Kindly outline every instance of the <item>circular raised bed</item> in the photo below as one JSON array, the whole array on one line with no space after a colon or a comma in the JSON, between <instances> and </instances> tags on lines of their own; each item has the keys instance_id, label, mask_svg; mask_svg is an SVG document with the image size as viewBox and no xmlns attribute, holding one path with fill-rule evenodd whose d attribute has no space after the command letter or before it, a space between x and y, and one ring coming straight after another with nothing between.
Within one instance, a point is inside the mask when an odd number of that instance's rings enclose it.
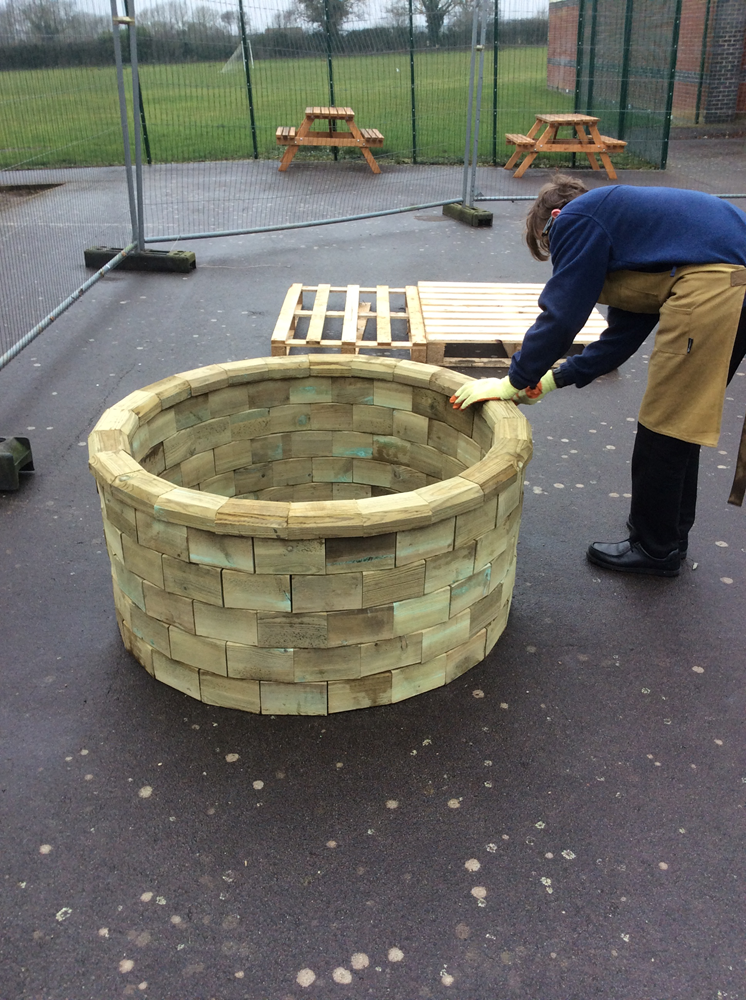
<instances>
[{"instance_id":1,"label":"circular raised bed","mask_svg":"<svg viewBox=\"0 0 746 1000\"><path fill-rule=\"evenodd\" d=\"M495 402L455 412L448 399L467 376L414 362L346 355L312 355L230 362L176 375L134 392L103 414L90 436L90 466L98 485L112 573L117 620L125 646L155 678L209 704L271 714L324 714L400 701L453 680L485 657L506 626L513 586L524 468L532 453L529 423L512 403Z\"/></svg>"}]
</instances>

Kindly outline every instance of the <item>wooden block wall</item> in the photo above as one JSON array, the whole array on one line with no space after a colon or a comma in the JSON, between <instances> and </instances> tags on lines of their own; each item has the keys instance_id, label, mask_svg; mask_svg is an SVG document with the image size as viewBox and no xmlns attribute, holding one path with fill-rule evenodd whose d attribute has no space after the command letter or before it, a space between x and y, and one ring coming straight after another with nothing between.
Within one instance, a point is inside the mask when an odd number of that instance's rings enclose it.
<instances>
[{"instance_id":1,"label":"wooden block wall","mask_svg":"<svg viewBox=\"0 0 746 1000\"><path fill-rule=\"evenodd\" d=\"M453 411L447 396L467 377L407 361L324 355L250 360L185 373L135 392L102 416L90 439L90 465L98 485L112 573L117 619L125 646L154 677L206 703L271 714L322 714L396 702L454 680L492 650L507 621L513 584L525 462L530 454L530 429L509 404L488 404L477 411Z\"/></svg>"}]
</instances>

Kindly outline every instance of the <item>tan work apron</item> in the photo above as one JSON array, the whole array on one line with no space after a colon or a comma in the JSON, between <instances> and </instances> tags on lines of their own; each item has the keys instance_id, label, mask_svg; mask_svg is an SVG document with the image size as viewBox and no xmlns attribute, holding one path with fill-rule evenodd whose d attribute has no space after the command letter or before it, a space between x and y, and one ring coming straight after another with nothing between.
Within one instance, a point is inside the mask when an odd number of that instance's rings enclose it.
<instances>
[{"instance_id":1,"label":"tan work apron","mask_svg":"<svg viewBox=\"0 0 746 1000\"><path fill-rule=\"evenodd\" d=\"M648 380L639 415L640 422L650 430L688 442L715 447L719 437L728 370L746 289L746 267L727 264L677 266L674 273L623 271L609 273L598 302L629 311L661 315L648 368Z\"/></svg>"}]
</instances>

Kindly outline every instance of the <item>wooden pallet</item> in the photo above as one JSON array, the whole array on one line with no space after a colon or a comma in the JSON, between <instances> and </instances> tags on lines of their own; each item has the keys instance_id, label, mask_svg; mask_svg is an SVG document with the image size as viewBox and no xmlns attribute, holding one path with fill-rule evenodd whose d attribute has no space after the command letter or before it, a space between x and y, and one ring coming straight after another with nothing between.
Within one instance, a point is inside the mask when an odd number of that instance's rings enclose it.
<instances>
[{"instance_id":1,"label":"wooden pallet","mask_svg":"<svg viewBox=\"0 0 746 1000\"><path fill-rule=\"evenodd\" d=\"M418 282L418 290L427 347L426 356L427 363L460 367L499 366L506 363L521 346L524 335L539 314L538 298L545 285L529 283L490 283ZM573 341L579 349L597 339L608 324L598 309L594 309L586 324ZM486 345L502 346L506 358L477 358L473 356ZM456 345L463 357L445 357L446 345Z\"/></svg>"},{"instance_id":2,"label":"wooden pallet","mask_svg":"<svg viewBox=\"0 0 746 1000\"><path fill-rule=\"evenodd\" d=\"M357 354L363 351L408 351L411 360L425 362L427 350L417 287L390 288L385 285L366 287L357 285L333 286L327 283L309 287L296 282L289 289L272 335L271 356L289 356L292 347L311 352L332 348L344 354ZM400 308L392 307L392 296L402 299ZM376 337L365 339L370 323ZM337 299L336 308L330 308L330 297ZM370 301L361 300L361 295L371 295Z\"/></svg>"}]
</instances>

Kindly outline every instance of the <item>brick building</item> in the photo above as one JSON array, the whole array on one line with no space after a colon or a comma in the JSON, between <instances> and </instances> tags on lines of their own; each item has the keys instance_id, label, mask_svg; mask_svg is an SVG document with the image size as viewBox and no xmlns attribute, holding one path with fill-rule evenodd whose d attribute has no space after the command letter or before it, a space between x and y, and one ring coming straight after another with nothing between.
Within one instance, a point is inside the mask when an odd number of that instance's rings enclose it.
<instances>
[{"instance_id":1,"label":"brick building","mask_svg":"<svg viewBox=\"0 0 746 1000\"><path fill-rule=\"evenodd\" d=\"M584 49L593 48L591 62L584 51L583 73L598 73L599 83L594 93L601 98L611 76L619 80L626 73L629 78L663 80L670 75L675 3L663 4L657 0L549 0L548 87L572 93L576 88L577 36L579 14L584 20ZM675 124L706 124L731 122L746 113L746 0L681 0L681 15L675 69L672 113ZM633 66L624 67L624 53L620 48L625 37L638 49L647 47L648 52Z\"/></svg>"}]
</instances>

